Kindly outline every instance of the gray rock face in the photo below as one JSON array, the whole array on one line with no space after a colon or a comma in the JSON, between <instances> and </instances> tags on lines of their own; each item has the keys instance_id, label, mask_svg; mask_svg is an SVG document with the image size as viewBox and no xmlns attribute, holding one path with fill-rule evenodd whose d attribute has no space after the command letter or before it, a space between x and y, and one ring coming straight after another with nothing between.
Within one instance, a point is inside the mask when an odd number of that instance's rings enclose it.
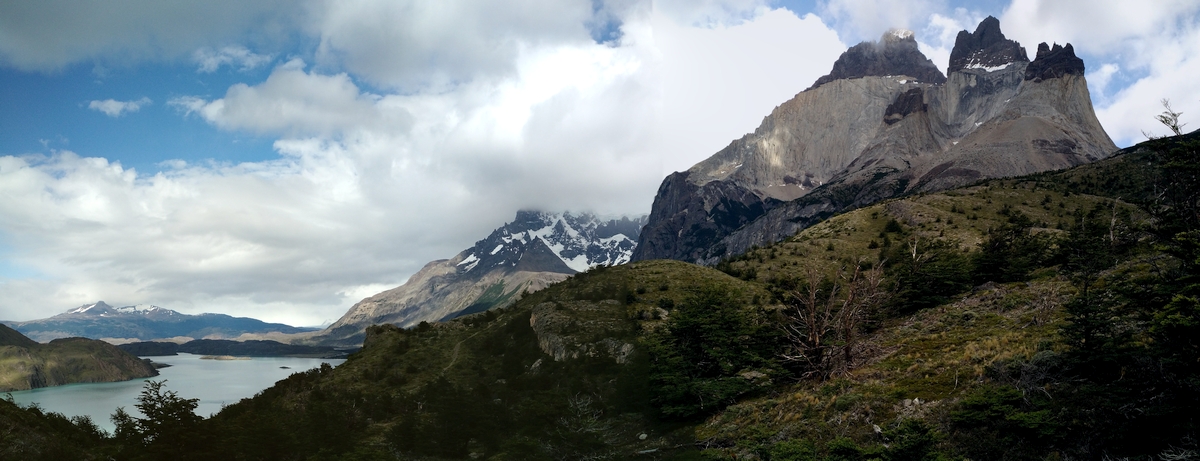
<instances>
[{"instance_id":1,"label":"gray rock face","mask_svg":"<svg viewBox=\"0 0 1200 461\"><path fill-rule=\"evenodd\" d=\"M672 174L662 183L634 260L663 258L710 264L751 247L777 241L841 211L909 193L956 187L982 178L1018 175L1069 167L1108 156L1117 149L1096 119L1080 63L1076 67L1068 47L1039 53L1037 78L1028 79L1030 63L1018 43L1005 39L995 18L989 18L973 33L961 32L953 53L959 64L943 83L931 83L906 75L874 76L832 80L805 91L777 107L756 130L683 173Z\"/></svg>"},{"instance_id":2,"label":"gray rock face","mask_svg":"<svg viewBox=\"0 0 1200 461\"><path fill-rule=\"evenodd\" d=\"M436 322L505 305L517 299L523 291L534 292L594 266L622 264L630 260L646 217L603 220L591 214L554 213L519 211L514 220L495 230L487 237L450 259L430 262L402 285L362 300L327 329L303 341L324 345L353 346L363 343L365 327L385 323L408 327L423 322Z\"/></svg>"},{"instance_id":3,"label":"gray rock face","mask_svg":"<svg viewBox=\"0 0 1200 461\"><path fill-rule=\"evenodd\" d=\"M863 42L851 48L842 54L835 63L830 74L820 77L810 88L815 88L834 80L859 78L869 76L889 76L904 75L912 77L919 81L929 83L941 83L945 81L945 77L933 62L921 53L911 31L894 29L885 33L878 42Z\"/></svg>"}]
</instances>

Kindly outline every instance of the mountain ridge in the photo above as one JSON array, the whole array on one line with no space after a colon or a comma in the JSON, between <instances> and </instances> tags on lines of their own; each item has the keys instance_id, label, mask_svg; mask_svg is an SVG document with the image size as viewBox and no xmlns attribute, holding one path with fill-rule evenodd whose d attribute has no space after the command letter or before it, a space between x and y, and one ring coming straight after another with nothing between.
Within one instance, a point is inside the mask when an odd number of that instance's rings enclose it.
<instances>
[{"instance_id":1,"label":"mountain ridge","mask_svg":"<svg viewBox=\"0 0 1200 461\"><path fill-rule=\"evenodd\" d=\"M155 376L159 373L152 365L104 341L76 337L55 339L47 344L39 343L0 323L0 392L23 390L77 383L113 382Z\"/></svg>"},{"instance_id":2,"label":"mountain ridge","mask_svg":"<svg viewBox=\"0 0 1200 461\"><path fill-rule=\"evenodd\" d=\"M296 342L347 347L357 346L363 342L365 327L376 324L393 324L408 328L424 322L438 322L508 304L526 293L535 292L592 267L624 264L630 259L646 217L603 219L589 213L555 213L531 210L519 210L515 217L452 258L431 261L400 286L366 298L352 306L344 315L322 332L306 335Z\"/></svg>"},{"instance_id":3,"label":"mountain ridge","mask_svg":"<svg viewBox=\"0 0 1200 461\"><path fill-rule=\"evenodd\" d=\"M307 332L314 329L264 322L253 318L229 316L225 314L207 313L192 315L153 305L141 305L114 307L102 301L73 308L45 319L9 323L24 335L43 342L66 337L83 337L121 342L129 340L148 340L181 337L190 337L194 339L212 338L235 338L247 333L279 333L290 334Z\"/></svg>"},{"instance_id":4,"label":"mountain ridge","mask_svg":"<svg viewBox=\"0 0 1200 461\"><path fill-rule=\"evenodd\" d=\"M905 65L876 71L874 75L830 80L801 92L774 109L754 131L686 171L669 174L660 187L633 260L666 258L711 264L755 246L770 243L843 210L910 193L943 190L986 178L1012 176L1069 167L1103 158L1117 150L1095 116L1080 62L1070 47L1039 46L1038 58L1030 63L1019 44L1004 37L995 18L989 17L973 32L962 31L956 41L950 75L941 83L928 83L900 73ZM866 42L851 48L878 46L878 42Z\"/></svg>"}]
</instances>

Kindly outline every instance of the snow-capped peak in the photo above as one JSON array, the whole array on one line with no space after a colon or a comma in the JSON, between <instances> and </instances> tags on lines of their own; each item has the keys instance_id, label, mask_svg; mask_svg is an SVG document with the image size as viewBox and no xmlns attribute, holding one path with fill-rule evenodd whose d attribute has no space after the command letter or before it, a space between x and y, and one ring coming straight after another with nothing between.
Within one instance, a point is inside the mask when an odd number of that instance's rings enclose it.
<instances>
[{"instance_id":1,"label":"snow-capped peak","mask_svg":"<svg viewBox=\"0 0 1200 461\"><path fill-rule=\"evenodd\" d=\"M900 40L904 40L914 36L914 32L910 30L904 29L890 29L887 34L892 38Z\"/></svg>"},{"instance_id":2,"label":"snow-capped peak","mask_svg":"<svg viewBox=\"0 0 1200 461\"><path fill-rule=\"evenodd\" d=\"M457 264L461 272L468 272L477 268L486 269L503 266L514 267L533 245L543 245L567 267L562 269L581 272L595 266L621 264L629 261L645 217L630 219L626 218L603 220L590 213L575 214L570 212L554 213L535 211L519 211L513 221L497 229L487 238L476 243L474 247L463 253L468 254Z\"/></svg>"}]
</instances>

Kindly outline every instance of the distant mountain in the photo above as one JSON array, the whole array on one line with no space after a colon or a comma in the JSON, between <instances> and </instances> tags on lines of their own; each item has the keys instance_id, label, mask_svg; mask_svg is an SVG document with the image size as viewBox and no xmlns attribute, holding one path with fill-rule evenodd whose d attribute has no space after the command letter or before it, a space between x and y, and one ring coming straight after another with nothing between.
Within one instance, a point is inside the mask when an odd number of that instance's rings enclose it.
<instances>
[{"instance_id":1,"label":"distant mountain","mask_svg":"<svg viewBox=\"0 0 1200 461\"><path fill-rule=\"evenodd\" d=\"M55 339L48 344L41 344L0 323L0 392L28 389L77 383L111 382L155 376L159 373L149 363L106 342L82 338Z\"/></svg>"},{"instance_id":2,"label":"distant mountain","mask_svg":"<svg viewBox=\"0 0 1200 461\"><path fill-rule=\"evenodd\" d=\"M146 340L179 337L190 337L196 339L209 337L234 338L246 333L301 333L315 330L274 323L267 323L256 319L209 313L195 315L183 314L173 310L150 305L114 307L100 301L93 304L84 305L46 319L10 323L14 329L37 341L44 342L59 338L72 337L82 337L98 339Z\"/></svg>"},{"instance_id":3,"label":"distant mountain","mask_svg":"<svg viewBox=\"0 0 1200 461\"><path fill-rule=\"evenodd\" d=\"M878 42L864 42L845 51L828 74L765 117L759 128L684 172L671 173L661 184L632 260L675 259L708 264L784 238L837 213L906 194L942 190L989 178L1016 176L1076 166L1110 156L1117 149L1095 116L1084 75L1084 62L1074 55L1073 47L1041 44L1032 63L1020 44L1003 36L998 19L988 16L973 32L961 31L951 53L947 78L919 51L911 31L888 31Z\"/></svg>"},{"instance_id":4,"label":"distant mountain","mask_svg":"<svg viewBox=\"0 0 1200 461\"><path fill-rule=\"evenodd\" d=\"M506 304L516 299L524 291L533 292L595 266L624 264L630 260L646 217L603 220L591 214L553 213L520 210L513 221L502 226L470 248L449 259L430 262L403 285L362 300L323 332L314 336L317 344L351 346L361 344L366 326L385 323L407 327L426 321L440 321Z\"/></svg>"}]
</instances>

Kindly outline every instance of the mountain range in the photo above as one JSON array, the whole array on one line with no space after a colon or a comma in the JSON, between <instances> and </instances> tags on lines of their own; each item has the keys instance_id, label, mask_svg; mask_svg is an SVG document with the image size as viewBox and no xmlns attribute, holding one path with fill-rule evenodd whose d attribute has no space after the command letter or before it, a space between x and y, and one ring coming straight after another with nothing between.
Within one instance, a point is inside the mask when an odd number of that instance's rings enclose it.
<instances>
[{"instance_id":1,"label":"mountain range","mask_svg":"<svg viewBox=\"0 0 1200 461\"><path fill-rule=\"evenodd\" d=\"M118 342L185 337L194 339L211 338L235 338L247 333L252 334L279 333L290 334L307 332L315 329L295 327L283 324L263 322L257 319L210 313L191 315L152 305L113 307L102 301L77 307L49 318L20 322L7 322L11 327L38 342L45 342L60 338L83 337Z\"/></svg>"},{"instance_id":2,"label":"mountain range","mask_svg":"<svg viewBox=\"0 0 1200 461\"><path fill-rule=\"evenodd\" d=\"M324 331L312 335L311 343L339 346L356 346L362 343L365 327L376 324L392 324L408 328L423 322L436 322L508 304L524 293L535 292L592 267L624 264L630 260L646 217L603 219L589 213L557 213L523 210L517 212L514 220L496 229L488 236L452 258L430 262L402 285L362 300Z\"/></svg>"},{"instance_id":3,"label":"mountain range","mask_svg":"<svg viewBox=\"0 0 1200 461\"><path fill-rule=\"evenodd\" d=\"M772 111L757 129L686 171L670 174L661 184L632 260L668 258L708 264L781 239L837 213L905 194L943 190L987 178L1006 177L1065 168L1105 158L1117 149L1096 118L1084 76L1084 65L1070 46L1040 44L1032 62L1020 44L1005 37L996 18L988 16L973 32L961 31L957 36L946 76L919 51L912 32L892 29L878 41L861 43L841 54L830 73Z\"/></svg>"},{"instance_id":4,"label":"mountain range","mask_svg":"<svg viewBox=\"0 0 1200 461\"><path fill-rule=\"evenodd\" d=\"M85 425L0 401L0 424L10 457L25 459L96 459L118 455L135 459L664 459L865 460L1004 459L1196 459L1200 415L1200 130L1115 151L1092 112L1080 62L1070 46L1040 45L1033 61L988 18L973 32L960 32L946 78L919 53L910 33L896 30L846 51L829 75L772 112L760 129L695 167L665 180L636 248L623 228L640 220L604 225L582 217L528 212L451 259L432 262L403 286L365 300L343 318L344 340L352 340L358 324L385 320L366 329L362 349L342 364L300 372L204 420L191 417L195 403L168 392L146 405L153 410L183 410L187 418L152 410L110 438ZM524 273L561 276L553 285L520 297L506 275ZM445 292L469 293L449 307Z\"/></svg>"}]
</instances>

